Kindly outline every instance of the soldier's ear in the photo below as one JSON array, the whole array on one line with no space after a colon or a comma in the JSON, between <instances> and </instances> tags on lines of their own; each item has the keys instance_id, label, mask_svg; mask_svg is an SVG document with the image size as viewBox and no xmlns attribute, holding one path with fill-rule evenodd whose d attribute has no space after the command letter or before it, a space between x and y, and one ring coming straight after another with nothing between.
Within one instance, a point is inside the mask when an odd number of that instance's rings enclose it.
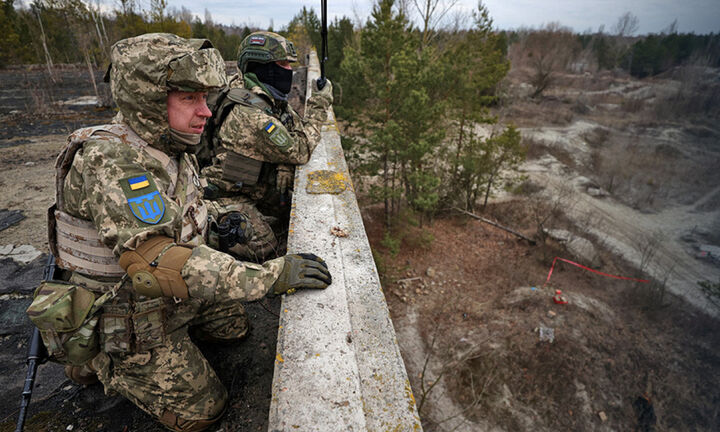
<instances>
[{"instance_id":1,"label":"soldier's ear","mask_svg":"<svg viewBox=\"0 0 720 432\"><path fill-rule=\"evenodd\" d=\"M105 83L109 83L110 81L110 76L112 65L112 63L111 62L108 66L108 67L104 76L103 80Z\"/></svg>"}]
</instances>

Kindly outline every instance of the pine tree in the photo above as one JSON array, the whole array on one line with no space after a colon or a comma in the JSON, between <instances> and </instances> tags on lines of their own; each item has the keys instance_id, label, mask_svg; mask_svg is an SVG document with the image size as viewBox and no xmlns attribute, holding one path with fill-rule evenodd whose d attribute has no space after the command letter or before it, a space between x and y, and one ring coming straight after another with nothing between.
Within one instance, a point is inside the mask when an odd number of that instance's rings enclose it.
<instances>
[{"instance_id":1,"label":"pine tree","mask_svg":"<svg viewBox=\"0 0 720 432\"><path fill-rule=\"evenodd\" d=\"M482 187L493 169L492 160L486 152L494 146L481 135L476 126L482 124L494 124L497 120L490 115L489 108L497 99L496 92L500 82L506 75L510 68L506 50L507 43L503 34L494 31L488 9L480 2L473 15L475 27L468 32L460 32L450 43L444 61L447 66L444 82L447 83L447 93L450 109L451 141L445 152L447 160L450 161L448 186L444 193L447 201L453 201L462 197L468 210L472 210Z\"/></svg>"},{"instance_id":2,"label":"pine tree","mask_svg":"<svg viewBox=\"0 0 720 432\"><path fill-rule=\"evenodd\" d=\"M437 85L432 50L418 51L419 42L406 16L395 8L395 0L380 0L374 7L371 17L364 27L356 44L347 48L341 67L343 79L353 85L347 87L340 112L362 130L367 139L364 173L379 173L382 182L371 187L371 195L384 203L385 226L390 228L390 216L398 211L403 198L413 209L428 214L437 204L437 189L439 182L432 159L444 135L441 125L443 111L441 102L432 97L429 89Z\"/></svg>"}]
</instances>

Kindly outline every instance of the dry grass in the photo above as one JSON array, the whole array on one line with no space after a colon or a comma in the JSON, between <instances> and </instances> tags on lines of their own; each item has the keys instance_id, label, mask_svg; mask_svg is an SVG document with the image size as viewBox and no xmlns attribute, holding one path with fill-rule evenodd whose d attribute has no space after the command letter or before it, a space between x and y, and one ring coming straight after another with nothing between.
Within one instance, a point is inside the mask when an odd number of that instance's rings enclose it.
<instances>
[{"instance_id":1,"label":"dry grass","mask_svg":"<svg viewBox=\"0 0 720 432\"><path fill-rule=\"evenodd\" d=\"M650 387L662 430L713 430L720 426L713 407L720 401L720 390L707 377L720 367L720 355L711 348L720 342L719 322L683 310L682 303L669 296L670 305L660 313L644 312L643 305L631 299L636 287L627 282L602 278L569 266L557 267L550 286L563 290L572 302L566 306L553 305L548 292L521 287L541 286L550 264L543 256L562 255L562 249L548 243L549 254L520 242L493 227L455 216L439 218L427 229L435 239L431 248L402 245L396 258L388 262L383 286L393 315L403 314L410 306L423 318L419 328L428 348L439 323L443 335L432 347L431 354L448 367L443 379L466 416L506 430L590 430L600 423L596 412L603 411L610 417L605 426L614 430L632 430L637 422L631 402ZM522 201L491 205L489 216L505 215L503 222L526 232L532 231L533 217ZM631 274L633 270L603 250L604 271L617 274ZM373 250L384 256L377 224L366 223ZM537 326L555 328L555 343L549 344L538 341ZM442 419L423 418L425 430L443 431ZM417 277L413 285L395 285L394 279ZM414 387L419 371L409 370ZM436 270L435 277L427 277L428 266Z\"/></svg>"}]
</instances>

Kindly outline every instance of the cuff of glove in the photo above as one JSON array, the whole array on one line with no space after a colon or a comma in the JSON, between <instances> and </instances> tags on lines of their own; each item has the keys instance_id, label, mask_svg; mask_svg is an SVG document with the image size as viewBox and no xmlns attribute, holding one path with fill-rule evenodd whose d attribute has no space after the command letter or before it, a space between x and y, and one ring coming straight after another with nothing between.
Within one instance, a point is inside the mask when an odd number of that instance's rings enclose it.
<instances>
[{"instance_id":1,"label":"cuff of glove","mask_svg":"<svg viewBox=\"0 0 720 432\"><path fill-rule=\"evenodd\" d=\"M277 258L267 261L263 264L263 268L272 276L272 285L267 295L269 297L273 297L279 295L285 294L286 291L277 291L278 281L284 270L286 263L284 257Z\"/></svg>"}]
</instances>

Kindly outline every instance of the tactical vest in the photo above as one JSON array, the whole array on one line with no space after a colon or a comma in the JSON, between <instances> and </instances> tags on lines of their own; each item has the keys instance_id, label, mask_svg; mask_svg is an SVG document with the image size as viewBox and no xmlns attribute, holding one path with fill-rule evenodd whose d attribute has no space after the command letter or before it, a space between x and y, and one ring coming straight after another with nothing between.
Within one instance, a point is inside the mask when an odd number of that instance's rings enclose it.
<instances>
[{"instance_id":1,"label":"tactical vest","mask_svg":"<svg viewBox=\"0 0 720 432\"><path fill-rule=\"evenodd\" d=\"M179 163L161 151L151 147L125 124L112 124L80 129L74 132L68 139L68 143L59 155L56 162L56 203L48 209L48 224L49 246L60 268L75 271L88 276L120 277L126 273L118 264L118 259L110 248L103 244L95 226L91 221L78 218L66 213L63 192L65 179L70 170L76 153L92 135L101 132L112 134L124 143L145 153L160 162L172 179L170 186L165 192L168 197L175 197L176 188L181 181L188 185L182 211L183 216L182 229L176 241L198 245L204 243L208 226L208 208L202 200L202 185L199 177L189 156L185 154L186 164L191 169L181 173Z\"/></svg>"},{"instance_id":2,"label":"tactical vest","mask_svg":"<svg viewBox=\"0 0 720 432\"><path fill-rule=\"evenodd\" d=\"M272 116L276 116L270 103L255 93L245 88L230 88L219 93L213 103L213 115L203 135L204 147L210 150L213 155L220 146L216 136L217 132L233 108L237 104L256 108ZM256 185L261 175L264 161L255 159L233 152L228 151L222 165L222 179L232 183L247 186L252 186ZM292 116L288 115L291 122ZM210 164L209 160L205 162Z\"/></svg>"}]
</instances>

